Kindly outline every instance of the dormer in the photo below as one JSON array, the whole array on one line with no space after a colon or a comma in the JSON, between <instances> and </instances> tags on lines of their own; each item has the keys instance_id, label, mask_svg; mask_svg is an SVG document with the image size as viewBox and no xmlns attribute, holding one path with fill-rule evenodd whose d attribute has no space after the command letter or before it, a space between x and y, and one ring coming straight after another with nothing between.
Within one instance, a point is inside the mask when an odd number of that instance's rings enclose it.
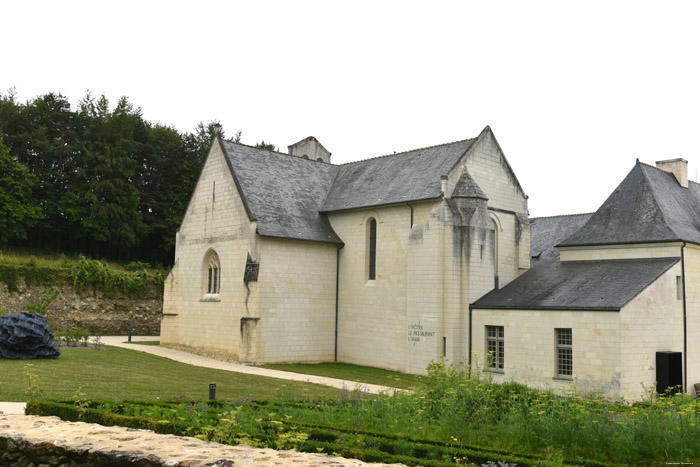
<instances>
[{"instance_id":1,"label":"dormer","mask_svg":"<svg viewBox=\"0 0 700 467\"><path fill-rule=\"evenodd\" d=\"M288 146L288 154L303 158L321 162L330 163L331 153L325 149L321 143L313 136L310 136L292 145Z\"/></svg>"}]
</instances>

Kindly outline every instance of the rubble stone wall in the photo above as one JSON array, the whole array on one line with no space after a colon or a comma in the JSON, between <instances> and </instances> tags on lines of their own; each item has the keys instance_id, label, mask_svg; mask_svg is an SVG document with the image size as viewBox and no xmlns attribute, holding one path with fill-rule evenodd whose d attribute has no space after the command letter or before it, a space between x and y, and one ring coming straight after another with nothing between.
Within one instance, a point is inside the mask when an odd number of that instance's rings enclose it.
<instances>
[{"instance_id":1,"label":"rubble stone wall","mask_svg":"<svg viewBox=\"0 0 700 467\"><path fill-rule=\"evenodd\" d=\"M0 312L15 313L26 311L27 303L35 303L55 289L60 293L46 308L46 316L52 332L80 328L88 329L92 334L107 335L128 335L130 328L133 335L159 335L162 312L162 298L153 291L144 298L134 298L123 295L107 296L99 291L76 291L69 285L50 287L34 285L28 286L21 281L18 292L10 293L6 285L0 282Z\"/></svg>"}]
</instances>

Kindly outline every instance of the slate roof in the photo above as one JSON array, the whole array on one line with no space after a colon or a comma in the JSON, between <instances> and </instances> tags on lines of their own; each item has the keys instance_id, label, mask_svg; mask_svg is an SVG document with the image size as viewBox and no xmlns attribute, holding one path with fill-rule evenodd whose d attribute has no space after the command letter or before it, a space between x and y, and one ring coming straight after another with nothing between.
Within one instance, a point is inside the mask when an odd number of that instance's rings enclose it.
<instances>
[{"instance_id":1,"label":"slate roof","mask_svg":"<svg viewBox=\"0 0 700 467\"><path fill-rule=\"evenodd\" d=\"M465 140L346 164L338 166L338 174L321 209L324 213L374 206L439 198L442 194L440 175L447 175L471 146L477 138Z\"/></svg>"},{"instance_id":2,"label":"slate roof","mask_svg":"<svg viewBox=\"0 0 700 467\"><path fill-rule=\"evenodd\" d=\"M548 258L558 257L560 253L556 246L580 229L591 217L592 213L580 214L535 218L530 219L530 226L531 238L530 245L531 267Z\"/></svg>"},{"instance_id":3,"label":"slate roof","mask_svg":"<svg viewBox=\"0 0 700 467\"><path fill-rule=\"evenodd\" d=\"M685 241L700 244L700 185L690 182L688 188L683 188L671 173L638 162L628 175L585 225L569 238L562 242L558 246L574 246Z\"/></svg>"},{"instance_id":4,"label":"slate roof","mask_svg":"<svg viewBox=\"0 0 700 467\"><path fill-rule=\"evenodd\" d=\"M569 310L618 311L660 276L681 259L679 258L668 258L592 261L562 262L555 258L545 260L501 289L492 291L475 302L472 308L485 309L536 309Z\"/></svg>"},{"instance_id":5,"label":"slate roof","mask_svg":"<svg viewBox=\"0 0 700 467\"><path fill-rule=\"evenodd\" d=\"M465 140L341 165L333 165L223 140L221 142L225 155L250 219L257 221L257 230L260 235L285 238L342 244L341 240L331 227L325 213L330 212L423 200L437 199L443 196L441 189L441 175L447 175L478 138ZM470 193L486 197L474 181Z\"/></svg>"},{"instance_id":6,"label":"slate roof","mask_svg":"<svg viewBox=\"0 0 700 467\"><path fill-rule=\"evenodd\" d=\"M250 218L257 220L257 230L259 234L265 236L341 244L342 242L330 225L325 215L319 212L321 205L329 190L338 168L332 165L275 152L263 150L227 141L222 141L222 146Z\"/></svg>"}]
</instances>

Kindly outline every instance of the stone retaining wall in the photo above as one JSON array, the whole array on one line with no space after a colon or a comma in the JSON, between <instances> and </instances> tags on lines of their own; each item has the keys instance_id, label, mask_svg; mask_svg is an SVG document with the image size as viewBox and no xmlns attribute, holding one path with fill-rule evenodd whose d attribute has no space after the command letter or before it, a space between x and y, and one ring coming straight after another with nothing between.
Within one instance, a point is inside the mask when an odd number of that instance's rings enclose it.
<instances>
[{"instance_id":1,"label":"stone retaining wall","mask_svg":"<svg viewBox=\"0 0 700 467\"><path fill-rule=\"evenodd\" d=\"M10 293L6 285L0 282L0 311L15 313L23 311L26 303L36 302L44 295L54 289L59 289L59 294L54 301L49 304L45 314L53 331L81 328L88 329L92 334L107 335L127 335L130 328L134 335L159 335L162 312L162 297L153 292L149 298L134 298L123 296L107 297L99 291L88 291L79 293L69 286L46 287L33 285L28 287L23 281L19 285L19 292Z\"/></svg>"},{"instance_id":2,"label":"stone retaining wall","mask_svg":"<svg viewBox=\"0 0 700 467\"><path fill-rule=\"evenodd\" d=\"M312 454L256 448L244 445L228 446L205 442L194 438L155 434L150 431L116 427L105 427L94 424L66 422L56 417L43 417L0 414L0 464L22 467L130 466L162 466L183 467L251 465L262 467L297 466L329 466L340 467L369 465L359 460L334 457L322 454ZM388 464L372 464L380 467Z\"/></svg>"}]
</instances>

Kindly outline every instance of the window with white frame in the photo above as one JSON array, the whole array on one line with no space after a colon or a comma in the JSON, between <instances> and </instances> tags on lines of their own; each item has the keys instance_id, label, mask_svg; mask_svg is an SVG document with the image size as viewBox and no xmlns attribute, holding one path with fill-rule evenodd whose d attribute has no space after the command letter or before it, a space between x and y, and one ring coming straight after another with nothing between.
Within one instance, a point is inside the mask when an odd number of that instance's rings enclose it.
<instances>
[{"instance_id":1,"label":"window with white frame","mask_svg":"<svg viewBox=\"0 0 700 467\"><path fill-rule=\"evenodd\" d=\"M502 372L504 368L504 326L486 326L486 337L487 367L493 371Z\"/></svg>"},{"instance_id":2,"label":"window with white frame","mask_svg":"<svg viewBox=\"0 0 700 467\"><path fill-rule=\"evenodd\" d=\"M556 376L559 378L571 379L573 374L572 336L572 331L569 327L564 329L556 329Z\"/></svg>"}]
</instances>

